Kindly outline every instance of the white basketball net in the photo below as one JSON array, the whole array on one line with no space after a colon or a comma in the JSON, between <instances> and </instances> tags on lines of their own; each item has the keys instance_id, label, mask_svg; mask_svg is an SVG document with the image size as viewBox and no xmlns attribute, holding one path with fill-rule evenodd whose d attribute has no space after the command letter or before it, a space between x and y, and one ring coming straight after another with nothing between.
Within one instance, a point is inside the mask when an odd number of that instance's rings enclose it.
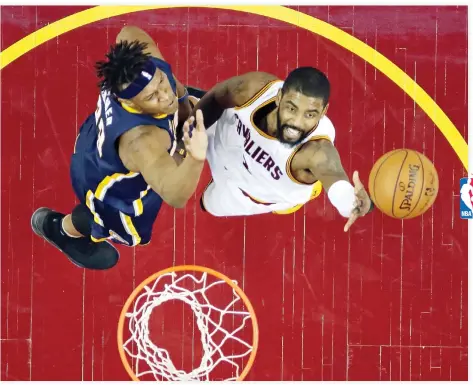
<instances>
[{"instance_id":1,"label":"white basketball net","mask_svg":"<svg viewBox=\"0 0 473 385\"><path fill-rule=\"evenodd\" d=\"M144 292L135 299L133 305L133 311L125 314L129 320L128 327L131 337L125 341L123 347L125 352L135 360L135 373L138 378L152 374L157 381L165 379L172 381L210 381L209 375L220 363L225 362L234 366L233 376L224 380L237 380L241 372L240 365L234 361L249 355L254 348L251 344L237 337L236 334L244 328L246 323L250 321L251 317L249 312L232 310L241 299L232 287L225 288L233 291L232 300L222 309L216 307L210 303L205 292L218 285L228 285L225 281L220 280L207 283L207 273L201 273L201 277L197 278L192 274L185 274L178 278L176 273L172 272L158 277L152 287L144 286ZM203 351L202 359L198 367L189 372L177 369L171 360L168 351L155 345L150 339L149 320L154 308L170 300L179 300L189 305L194 313L197 326L200 332ZM224 344L238 342L242 347L237 354L225 355L222 348ZM223 328L225 317L232 317L232 323L235 327L232 331L228 331ZM193 291L179 286L187 280L186 287L192 279ZM219 343L212 340L219 333ZM161 282L170 279L169 284Z\"/></svg>"}]
</instances>

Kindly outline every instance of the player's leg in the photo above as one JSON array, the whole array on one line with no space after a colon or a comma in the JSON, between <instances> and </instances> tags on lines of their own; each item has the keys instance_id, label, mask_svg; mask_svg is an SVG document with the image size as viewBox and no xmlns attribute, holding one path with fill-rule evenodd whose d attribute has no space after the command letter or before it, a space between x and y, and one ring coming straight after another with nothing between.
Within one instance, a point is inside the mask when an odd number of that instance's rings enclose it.
<instances>
[{"instance_id":1,"label":"player's leg","mask_svg":"<svg viewBox=\"0 0 473 385\"><path fill-rule=\"evenodd\" d=\"M72 221L72 216L73 215L69 214L63 218L62 223L62 228L65 233L69 236L73 238L79 238L85 236L75 228Z\"/></svg>"},{"instance_id":2,"label":"player's leg","mask_svg":"<svg viewBox=\"0 0 473 385\"><path fill-rule=\"evenodd\" d=\"M90 237L91 233L91 224L93 221L93 216L89 209L83 204L79 204L74 208L72 212L64 217L62 221L62 228L65 233L71 237Z\"/></svg>"},{"instance_id":3,"label":"player's leg","mask_svg":"<svg viewBox=\"0 0 473 385\"><path fill-rule=\"evenodd\" d=\"M33 213L31 220L32 229L38 235L60 250L76 265L80 267L99 270L108 269L114 266L118 261L119 257L119 253L113 246L106 242L97 243L92 241L90 237L92 216L86 207L81 204L75 208L69 216L44 207L37 210Z\"/></svg>"}]
</instances>

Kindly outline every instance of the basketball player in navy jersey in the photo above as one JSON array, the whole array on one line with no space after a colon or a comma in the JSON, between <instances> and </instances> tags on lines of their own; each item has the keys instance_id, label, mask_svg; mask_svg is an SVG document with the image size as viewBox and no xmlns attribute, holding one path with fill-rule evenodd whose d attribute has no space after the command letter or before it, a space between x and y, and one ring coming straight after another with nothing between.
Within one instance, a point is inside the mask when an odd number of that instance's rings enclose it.
<instances>
[{"instance_id":1,"label":"basketball player in navy jersey","mask_svg":"<svg viewBox=\"0 0 473 385\"><path fill-rule=\"evenodd\" d=\"M109 269L118 262L119 252L107 240L130 246L147 244L151 238L152 227L163 201L176 208L183 207L196 189L206 157L207 137L201 112L188 119L191 109L186 88L174 77L170 65L165 62L157 46L148 34L136 27L124 27L119 34L116 43L106 55L107 59L96 64L101 90L96 111L88 117L81 127L72 156L70 170L73 188L80 202L68 216L48 208L40 208L33 214L31 222L34 232L62 251L76 266L93 269ZM187 154L186 158L176 156L176 129L180 119L183 124L183 143ZM196 128L189 132L194 123Z\"/></svg>"}]
</instances>

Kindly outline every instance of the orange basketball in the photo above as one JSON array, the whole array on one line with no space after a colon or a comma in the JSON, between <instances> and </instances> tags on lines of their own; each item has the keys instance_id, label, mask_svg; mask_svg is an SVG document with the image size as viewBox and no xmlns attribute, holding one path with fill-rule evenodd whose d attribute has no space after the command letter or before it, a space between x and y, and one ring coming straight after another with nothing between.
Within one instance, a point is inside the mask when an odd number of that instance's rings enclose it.
<instances>
[{"instance_id":1,"label":"orange basketball","mask_svg":"<svg viewBox=\"0 0 473 385\"><path fill-rule=\"evenodd\" d=\"M439 186L438 175L433 163L426 157L422 154L416 151L408 149L397 149L384 154L374 165L370 173L369 180L369 190L371 198L378 209L388 216L399 219L405 219L417 217L427 211L433 204L437 196Z\"/></svg>"}]
</instances>

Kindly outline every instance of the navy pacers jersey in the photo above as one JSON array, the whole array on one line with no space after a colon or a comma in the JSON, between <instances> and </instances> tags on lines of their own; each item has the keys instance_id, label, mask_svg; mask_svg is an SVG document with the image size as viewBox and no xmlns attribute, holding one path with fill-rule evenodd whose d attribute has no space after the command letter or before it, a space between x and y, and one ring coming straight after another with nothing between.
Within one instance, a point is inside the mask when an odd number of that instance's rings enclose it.
<instances>
[{"instance_id":1,"label":"navy pacers jersey","mask_svg":"<svg viewBox=\"0 0 473 385\"><path fill-rule=\"evenodd\" d=\"M96 241L111 238L116 241L131 245L141 244L149 242L152 226L162 203L162 198L151 189L140 173L127 171L120 158L118 152L118 138L132 128L142 125L153 125L168 132L172 143L168 151L172 155L175 148L175 129L177 122L177 112L173 115L152 116L130 112L124 109L114 96L107 91L102 91L99 97L96 111L88 117L81 127L76 143L71 163L71 173L72 185L79 200L87 206L93 215L92 239ZM176 84L169 64L157 58L152 58L159 69L166 73L175 94Z\"/></svg>"}]
</instances>

